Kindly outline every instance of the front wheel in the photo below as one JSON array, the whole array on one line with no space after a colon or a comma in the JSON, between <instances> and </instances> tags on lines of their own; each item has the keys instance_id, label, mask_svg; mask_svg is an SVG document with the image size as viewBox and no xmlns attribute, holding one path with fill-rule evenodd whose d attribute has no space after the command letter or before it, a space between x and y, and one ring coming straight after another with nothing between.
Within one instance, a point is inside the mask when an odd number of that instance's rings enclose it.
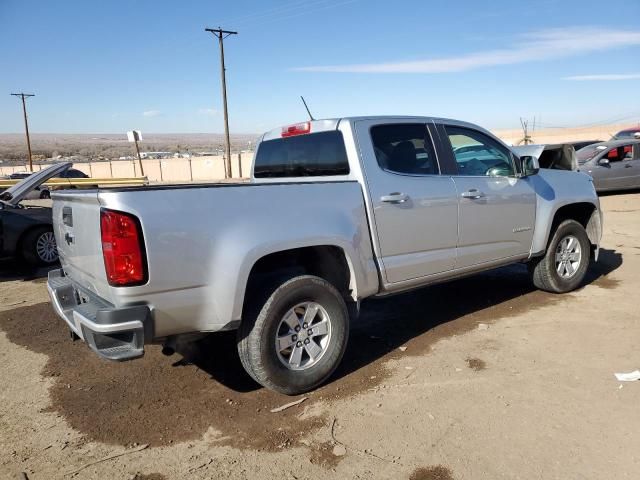
<instances>
[{"instance_id":1,"label":"front wheel","mask_svg":"<svg viewBox=\"0 0 640 480\"><path fill-rule=\"evenodd\" d=\"M347 345L349 325L348 311L341 294L327 281L318 277L305 275L290 279L256 297L248 307L238 332L238 350L243 366L254 379L267 388L289 395L304 393L320 385L334 372L341 360Z\"/></svg>"},{"instance_id":2,"label":"front wheel","mask_svg":"<svg viewBox=\"0 0 640 480\"><path fill-rule=\"evenodd\" d=\"M591 254L591 245L584 227L575 220L566 220L558 225L548 246L545 256L532 262L529 267L531 272L534 285L541 290L556 293L563 293L571 291L577 288L582 284L590 262Z\"/></svg>"}]
</instances>

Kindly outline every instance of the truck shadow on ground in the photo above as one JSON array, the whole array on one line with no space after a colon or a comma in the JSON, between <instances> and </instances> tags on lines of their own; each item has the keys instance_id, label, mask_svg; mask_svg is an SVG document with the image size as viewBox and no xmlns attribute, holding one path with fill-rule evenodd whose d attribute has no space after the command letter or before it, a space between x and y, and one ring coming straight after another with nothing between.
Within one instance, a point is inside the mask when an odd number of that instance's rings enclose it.
<instances>
[{"instance_id":1,"label":"truck shadow on ground","mask_svg":"<svg viewBox=\"0 0 640 480\"><path fill-rule=\"evenodd\" d=\"M388 373L379 359L386 360L403 356L424 354L440 339L472 330L480 323L491 323L501 318L515 315L567 300L567 296L538 291L532 284L525 265L519 264L501 268L463 279L385 298L366 300L362 305L359 318L352 321L348 347L341 365L325 387L321 387L320 394L330 398L358 393L380 382ZM246 374L241 365L236 351L235 332L211 335L189 347L181 360L174 365L193 363L230 389L240 392L252 391L261 387ZM594 284L602 288L615 288L618 282L607 276L622 265L623 259L621 253L601 248L599 262L591 264L584 286ZM408 347L403 353L400 349L401 345Z\"/></svg>"},{"instance_id":2,"label":"truck shadow on ground","mask_svg":"<svg viewBox=\"0 0 640 480\"><path fill-rule=\"evenodd\" d=\"M0 260L0 283L8 281L14 281L18 280L34 282L46 281L47 275L50 270L60 267L58 264L48 267L34 267L21 260L13 258L5 258Z\"/></svg>"},{"instance_id":3,"label":"truck shadow on ground","mask_svg":"<svg viewBox=\"0 0 640 480\"><path fill-rule=\"evenodd\" d=\"M379 386L393 371L386 360L425 354L440 339L477 328L478 323L487 323L559 302L578 302L574 295L551 295L533 289L524 266L518 265L384 299L370 300L363 304L361 317L352 323L350 342L342 365L326 385L306 395L310 398L297 416L289 410L273 414L270 410L289 402L290 398L260 387L249 378L240 365L233 333L211 335L203 340L187 345L182 359L162 356L159 345L148 345L144 357L133 362L109 362L98 357L83 344L69 340L68 330L47 302L0 311L0 327L10 342L47 357L40 374L47 379L50 404L41 411L59 414L70 427L81 433L85 439L121 445L149 443L156 446L202 438L214 444L276 452L299 444L302 438L329 426L329 419L322 414L313 415L317 402L345 399ZM605 249L600 262L592 267L586 282L599 288L615 289L618 280L607 276L622 264L622 255ZM317 452L331 452L330 443L310 446L312 463ZM0 298L11 303L14 289L0 290ZM545 319L562 321L561 313L552 319L545 310ZM305 415L307 405L311 410Z\"/></svg>"}]
</instances>

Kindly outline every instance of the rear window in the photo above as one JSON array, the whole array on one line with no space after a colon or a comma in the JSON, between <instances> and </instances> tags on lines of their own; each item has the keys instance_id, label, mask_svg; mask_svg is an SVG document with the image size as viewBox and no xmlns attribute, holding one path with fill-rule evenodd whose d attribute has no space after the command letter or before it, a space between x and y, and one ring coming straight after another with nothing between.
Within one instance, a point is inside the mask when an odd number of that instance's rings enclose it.
<instances>
[{"instance_id":1,"label":"rear window","mask_svg":"<svg viewBox=\"0 0 640 480\"><path fill-rule=\"evenodd\" d=\"M256 156L254 167L254 177L259 178L344 175L349 174L349 166L342 133L338 131L328 131L264 141L260 143Z\"/></svg>"}]
</instances>

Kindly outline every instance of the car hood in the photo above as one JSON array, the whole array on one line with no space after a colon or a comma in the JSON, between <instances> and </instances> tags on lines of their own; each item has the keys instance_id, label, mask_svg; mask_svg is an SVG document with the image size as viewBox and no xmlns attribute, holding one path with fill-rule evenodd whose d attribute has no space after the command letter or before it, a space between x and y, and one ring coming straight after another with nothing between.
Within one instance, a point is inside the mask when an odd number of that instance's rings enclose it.
<instances>
[{"instance_id":1,"label":"car hood","mask_svg":"<svg viewBox=\"0 0 640 480\"><path fill-rule=\"evenodd\" d=\"M511 149L519 156L532 156L538 159L540 168L559 170L577 170L577 161L575 155L575 150L571 144L544 144L540 145L534 144L535 145L515 146Z\"/></svg>"},{"instance_id":2,"label":"car hood","mask_svg":"<svg viewBox=\"0 0 640 480\"><path fill-rule=\"evenodd\" d=\"M539 145L536 144L532 145L528 145L514 146L510 148L519 156L532 156L538 159L544 150L545 145Z\"/></svg>"},{"instance_id":3,"label":"car hood","mask_svg":"<svg viewBox=\"0 0 640 480\"><path fill-rule=\"evenodd\" d=\"M34 189L38 187L51 178L67 170L72 166L72 162L65 162L58 164L52 165L28 177L17 183L0 194L0 200L2 200L9 205L16 206Z\"/></svg>"}]
</instances>

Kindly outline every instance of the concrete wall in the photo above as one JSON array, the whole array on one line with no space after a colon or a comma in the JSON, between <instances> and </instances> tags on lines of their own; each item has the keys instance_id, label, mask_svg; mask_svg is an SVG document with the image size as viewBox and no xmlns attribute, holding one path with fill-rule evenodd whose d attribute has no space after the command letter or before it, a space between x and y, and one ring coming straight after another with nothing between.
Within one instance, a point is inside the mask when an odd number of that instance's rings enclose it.
<instances>
[{"instance_id":1,"label":"concrete wall","mask_svg":"<svg viewBox=\"0 0 640 480\"><path fill-rule=\"evenodd\" d=\"M174 158L158 160L152 159L143 159L142 164L145 176L152 182L184 182L213 181L225 179L223 156L203 156L205 157L179 158ZM102 161L74 164L73 167L95 178L107 178L140 177L141 173L137 160L115 160L113 161ZM247 178L250 173L251 164L253 157L253 153L242 153L241 157L242 163L242 175L240 175L239 154L231 154L232 178ZM0 176L6 175L16 172L23 172L29 170L27 165L20 166L0 166ZM34 172L46 168L48 164L43 165L34 165Z\"/></svg>"}]
</instances>

